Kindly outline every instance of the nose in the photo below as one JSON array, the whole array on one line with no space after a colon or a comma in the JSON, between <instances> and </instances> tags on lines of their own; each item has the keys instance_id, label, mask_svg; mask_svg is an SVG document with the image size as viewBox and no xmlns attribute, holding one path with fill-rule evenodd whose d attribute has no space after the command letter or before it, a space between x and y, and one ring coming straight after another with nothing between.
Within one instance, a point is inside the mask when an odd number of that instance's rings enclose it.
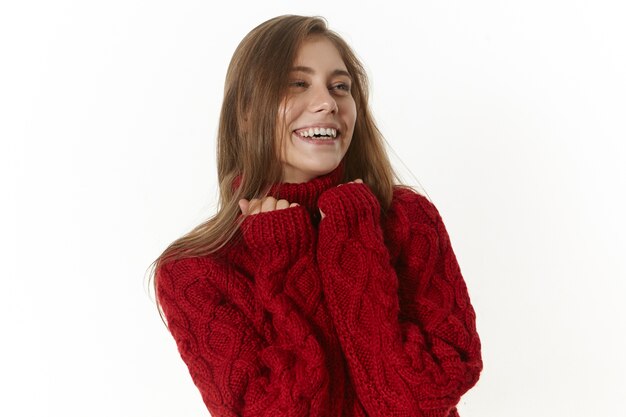
<instances>
[{"instance_id":1,"label":"nose","mask_svg":"<svg viewBox=\"0 0 626 417\"><path fill-rule=\"evenodd\" d=\"M320 86L320 87L313 89L313 93L311 99L310 106L311 112L319 112L336 113L338 110L338 106L336 101L329 91L325 86Z\"/></svg>"}]
</instances>

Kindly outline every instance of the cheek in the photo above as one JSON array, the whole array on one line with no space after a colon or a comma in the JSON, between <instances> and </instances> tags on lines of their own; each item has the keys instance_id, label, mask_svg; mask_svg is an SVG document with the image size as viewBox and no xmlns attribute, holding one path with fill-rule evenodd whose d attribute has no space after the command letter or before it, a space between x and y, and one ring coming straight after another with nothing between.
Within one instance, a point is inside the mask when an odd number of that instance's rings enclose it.
<instances>
[{"instance_id":1,"label":"cheek","mask_svg":"<svg viewBox=\"0 0 626 417\"><path fill-rule=\"evenodd\" d=\"M294 104L292 99L284 98L280 103L278 109L277 117L280 122L284 122L289 123L291 115L293 111Z\"/></svg>"},{"instance_id":2,"label":"cheek","mask_svg":"<svg viewBox=\"0 0 626 417\"><path fill-rule=\"evenodd\" d=\"M283 118L288 124L293 122L303 111L306 107L307 104L295 97L292 97L282 103L279 107L279 117L283 117Z\"/></svg>"},{"instance_id":3,"label":"cheek","mask_svg":"<svg viewBox=\"0 0 626 417\"><path fill-rule=\"evenodd\" d=\"M350 125L348 126L354 127L356 121L357 115L356 104L354 100L351 100L349 104L346 108L346 112L345 115L346 123Z\"/></svg>"}]
</instances>

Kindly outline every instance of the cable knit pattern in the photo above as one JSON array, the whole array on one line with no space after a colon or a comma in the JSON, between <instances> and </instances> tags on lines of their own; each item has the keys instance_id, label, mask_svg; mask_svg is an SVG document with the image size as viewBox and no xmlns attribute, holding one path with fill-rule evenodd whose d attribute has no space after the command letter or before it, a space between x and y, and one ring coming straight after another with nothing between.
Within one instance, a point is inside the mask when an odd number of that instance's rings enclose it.
<instances>
[{"instance_id":1,"label":"cable knit pattern","mask_svg":"<svg viewBox=\"0 0 626 417\"><path fill-rule=\"evenodd\" d=\"M241 227L242 241L226 248L219 257L188 258L167 263L157 270L157 294L179 351L212 416L402 416L455 417L460 397L476 383L482 368L479 337L476 331L474 311L445 227L437 209L424 196L396 186L391 207L382 218L379 202L366 184L351 183L338 186L344 170L342 164L335 171L302 184L275 184L269 193L301 206L247 216ZM315 217L321 208L326 217L317 224Z\"/></svg>"}]
</instances>

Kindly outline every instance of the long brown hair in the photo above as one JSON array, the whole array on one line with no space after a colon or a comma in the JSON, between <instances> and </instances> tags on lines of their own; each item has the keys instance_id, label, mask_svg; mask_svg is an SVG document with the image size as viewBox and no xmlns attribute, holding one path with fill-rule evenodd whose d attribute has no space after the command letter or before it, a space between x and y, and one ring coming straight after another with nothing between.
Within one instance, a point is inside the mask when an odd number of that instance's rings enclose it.
<instances>
[{"instance_id":1,"label":"long brown hair","mask_svg":"<svg viewBox=\"0 0 626 417\"><path fill-rule=\"evenodd\" d=\"M329 30L325 18L317 16L311 17L284 14L264 22L248 33L236 48L227 71L217 137L217 165L219 189L218 209L215 215L169 245L165 250L150 266L155 294L157 294L157 271L160 266L174 259L205 256L216 252L233 240L243 220L238 203L240 199L265 198L271 185L282 181L282 169L275 139L282 127L277 125L279 105L286 93L288 74L301 44L310 37L322 36L331 41L338 50L352 78L351 92L355 101L357 114L352 141L344 157L344 176L342 184L360 177L377 196L384 213L391 204L394 183L399 185L400 180L390 163L385 147L386 141L374 122L368 103L368 80L364 67L350 47L336 32ZM241 183L238 188L233 187L233 180L241 173ZM156 300L159 313L164 318L156 295Z\"/></svg>"}]
</instances>

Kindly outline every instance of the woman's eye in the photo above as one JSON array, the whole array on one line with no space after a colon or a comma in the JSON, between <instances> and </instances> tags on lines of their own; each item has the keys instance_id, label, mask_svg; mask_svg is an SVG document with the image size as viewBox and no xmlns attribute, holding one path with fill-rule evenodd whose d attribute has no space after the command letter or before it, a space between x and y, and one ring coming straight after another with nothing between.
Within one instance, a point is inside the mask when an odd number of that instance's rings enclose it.
<instances>
[{"instance_id":1,"label":"woman's eye","mask_svg":"<svg viewBox=\"0 0 626 417\"><path fill-rule=\"evenodd\" d=\"M344 92L350 92L350 85L346 83L338 83L328 88L331 90L336 90ZM292 81L288 84L292 87L299 88L306 88L310 85L307 82L303 81Z\"/></svg>"},{"instance_id":2,"label":"woman's eye","mask_svg":"<svg viewBox=\"0 0 626 417\"><path fill-rule=\"evenodd\" d=\"M289 84L292 86L297 87L306 87L306 82L302 81L293 81Z\"/></svg>"},{"instance_id":3,"label":"woman's eye","mask_svg":"<svg viewBox=\"0 0 626 417\"><path fill-rule=\"evenodd\" d=\"M350 91L350 85L345 83L339 83L335 85L334 88L348 92Z\"/></svg>"}]
</instances>

